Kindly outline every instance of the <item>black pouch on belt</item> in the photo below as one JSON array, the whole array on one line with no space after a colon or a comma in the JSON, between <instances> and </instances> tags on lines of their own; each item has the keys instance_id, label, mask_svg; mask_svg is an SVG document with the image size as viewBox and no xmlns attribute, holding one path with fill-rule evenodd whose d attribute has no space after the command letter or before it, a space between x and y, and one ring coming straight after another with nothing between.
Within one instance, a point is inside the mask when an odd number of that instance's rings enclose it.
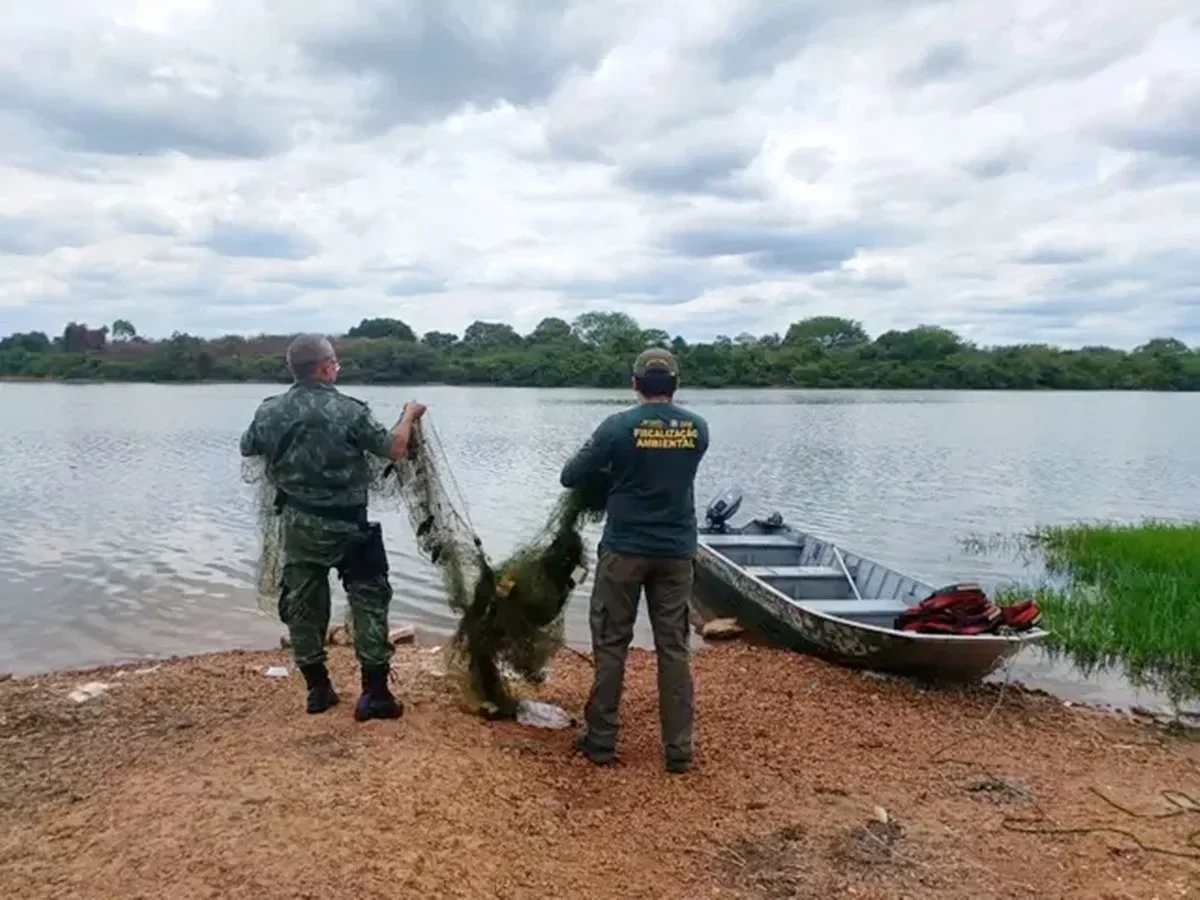
<instances>
[{"instance_id":1,"label":"black pouch on belt","mask_svg":"<svg viewBox=\"0 0 1200 900\"><path fill-rule=\"evenodd\" d=\"M350 539L340 568L343 583L369 580L379 577L387 576L389 569L387 554L382 535L381 525L377 522L370 522L359 532Z\"/></svg>"}]
</instances>

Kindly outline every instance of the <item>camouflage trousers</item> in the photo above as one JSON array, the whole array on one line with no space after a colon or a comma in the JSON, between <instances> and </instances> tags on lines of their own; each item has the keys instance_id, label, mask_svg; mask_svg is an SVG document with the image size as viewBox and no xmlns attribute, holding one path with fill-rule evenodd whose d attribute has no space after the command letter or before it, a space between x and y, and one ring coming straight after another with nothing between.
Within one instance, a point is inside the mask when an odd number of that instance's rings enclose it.
<instances>
[{"instance_id":1,"label":"camouflage trousers","mask_svg":"<svg viewBox=\"0 0 1200 900\"><path fill-rule=\"evenodd\" d=\"M585 710L587 729L586 742L598 756L609 757L615 753L619 727L619 713L628 647L633 639L640 595L644 587L656 652L660 725L664 754L668 761L691 762L693 750L693 683L690 669L688 605L693 583L693 558L631 557L601 548L589 607L594 661L594 683Z\"/></svg>"},{"instance_id":2,"label":"camouflage trousers","mask_svg":"<svg viewBox=\"0 0 1200 900\"><path fill-rule=\"evenodd\" d=\"M331 613L329 573L332 568L338 570L347 595L356 657L363 668L386 667L395 652L388 638L388 612L393 593L386 571L386 555L382 558L383 566L365 567L359 563L366 535L365 526L322 519L287 510L283 531L284 562L279 603L280 618L288 628L296 666L325 662L325 644ZM384 554L380 542L377 552Z\"/></svg>"}]
</instances>

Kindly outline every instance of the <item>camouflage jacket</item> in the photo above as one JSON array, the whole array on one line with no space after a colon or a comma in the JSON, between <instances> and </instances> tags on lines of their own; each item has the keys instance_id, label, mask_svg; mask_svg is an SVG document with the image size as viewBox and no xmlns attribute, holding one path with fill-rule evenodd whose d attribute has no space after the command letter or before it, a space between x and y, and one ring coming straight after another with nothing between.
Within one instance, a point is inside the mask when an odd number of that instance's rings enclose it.
<instances>
[{"instance_id":1,"label":"camouflage jacket","mask_svg":"<svg viewBox=\"0 0 1200 900\"><path fill-rule=\"evenodd\" d=\"M370 475L366 452L387 459L394 435L376 419L365 403L343 394L331 385L304 382L295 384L285 393L267 398L259 406L251 423L241 438L240 449L242 456L265 456L267 475L276 488L310 506L366 506Z\"/></svg>"}]
</instances>

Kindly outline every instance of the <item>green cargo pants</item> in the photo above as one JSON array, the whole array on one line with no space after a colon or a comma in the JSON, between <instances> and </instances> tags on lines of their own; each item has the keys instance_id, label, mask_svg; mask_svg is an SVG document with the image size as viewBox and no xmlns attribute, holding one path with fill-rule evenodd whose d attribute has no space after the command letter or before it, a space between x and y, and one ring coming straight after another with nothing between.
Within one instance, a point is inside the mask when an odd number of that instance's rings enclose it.
<instances>
[{"instance_id":1,"label":"green cargo pants","mask_svg":"<svg viewBox=\"0 0 1200 900\"><path fill-rule=\"evenodd\" d=\"M594 664L594 684L586 706L587 742L598 755L609 756L615 753L619 726L619 709L628 647L632 641L640 594L644 587L656 651L661 739L667 761L691 762L693 747L693 685L690 668L688 603L693 583L693 558L663 558L621 555L601 548L593 584L590 611Z\"/></svg>"},{"instance_id":2,"label":"green cargo pants","mask_svg":"<svg viewBox=\"0 0 1200 900\"><path fill-rule=\"evenodd\" d=\"M325 642L331 615L329 571L338 568L346 590L357 658L363 669L389 666L394 650L388 639L388 611L393 591L386 573L365 576L347 565L348 553L362 537L362 526L319 518L287 510L283 533L284 563L279 604L279 616L289 630L296 666L325 662L326 657Z\"/></svg>"}]
</instances>

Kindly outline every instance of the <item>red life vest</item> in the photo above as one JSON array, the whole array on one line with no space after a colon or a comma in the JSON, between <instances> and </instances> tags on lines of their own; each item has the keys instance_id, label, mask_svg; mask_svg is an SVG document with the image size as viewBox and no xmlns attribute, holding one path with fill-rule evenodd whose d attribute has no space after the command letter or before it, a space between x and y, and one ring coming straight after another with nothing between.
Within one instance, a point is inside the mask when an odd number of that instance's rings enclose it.
<instances>
[{"instance_id":1,"label":"red life vest","mask_svg":"<svg viewBox=\"0 0 1200 900\"><path fill-rule=\"evenodd\" d=\"M1040 622L1040 610L1029 599L1008 607L998 607L976 583L959 583L937 589L919 603L898 615L893 625L896 629L910 632L972 635L998 632L1001 628L1014 631L1023 631L1033 627Z\"/></svg>"}]
</instances>

